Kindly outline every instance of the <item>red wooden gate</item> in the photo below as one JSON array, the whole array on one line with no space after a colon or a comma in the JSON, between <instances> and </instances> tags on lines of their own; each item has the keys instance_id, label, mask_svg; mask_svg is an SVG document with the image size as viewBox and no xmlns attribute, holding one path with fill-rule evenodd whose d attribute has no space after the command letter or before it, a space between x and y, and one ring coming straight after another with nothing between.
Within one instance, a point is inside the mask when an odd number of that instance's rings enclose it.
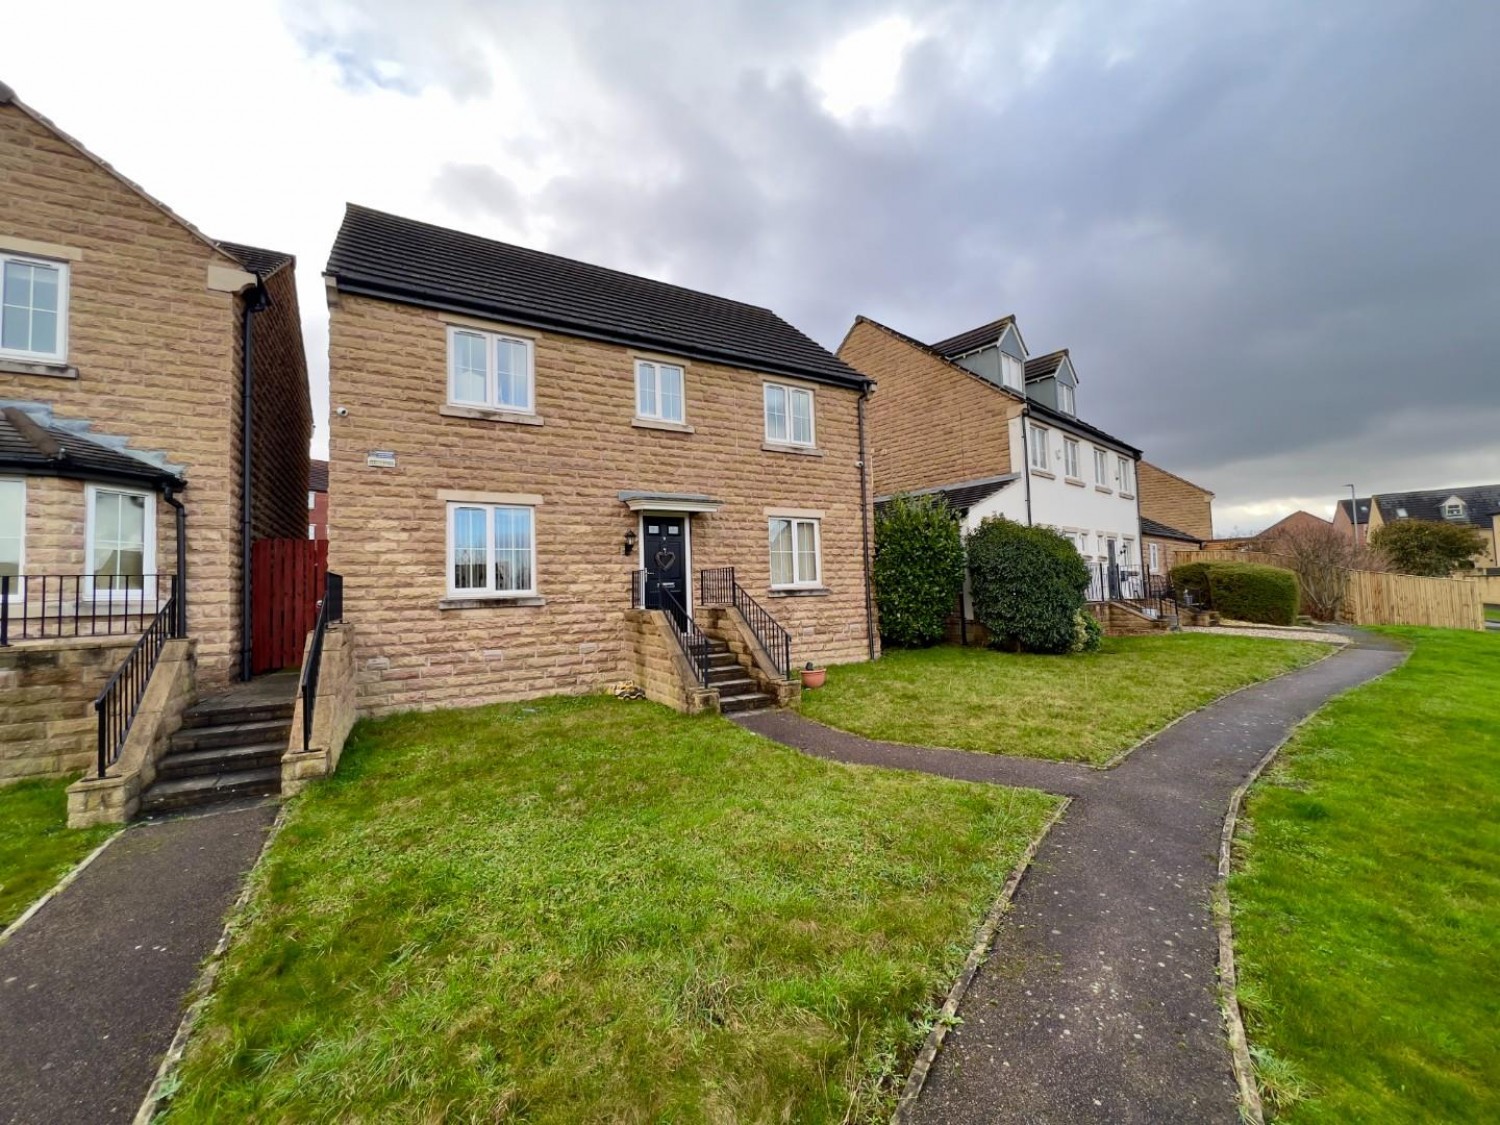
<instances>
[{"instance_id":1,"label":"red wooden gate","mask_svg":"<svg viewBox=\"0 0 1500 1125\"><path fill-rule=\"evenodd\" d=\"M252 675L301 665L306 637L316 624L317 603L323 592L327 567L327 540L263 539L252 543L251 575Z\"/></svg>"}]
</instances>

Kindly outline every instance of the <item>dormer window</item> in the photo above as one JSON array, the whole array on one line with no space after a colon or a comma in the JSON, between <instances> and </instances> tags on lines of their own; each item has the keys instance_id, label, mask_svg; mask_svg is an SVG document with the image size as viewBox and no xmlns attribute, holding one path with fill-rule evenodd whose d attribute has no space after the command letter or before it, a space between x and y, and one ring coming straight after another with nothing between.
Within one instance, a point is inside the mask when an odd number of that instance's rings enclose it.
<instances>
[{"instance_id":1,"label":"dormer window","mask_svg":"<svg viewBox=\"0 0 1500 1125\"><path fill-rule=\"evenodd\" d=\"M1001 380L1004 386L1017 391L1023 391L1025 379L1024 371L1025 367L1024 361L1001 350L1000 359Z\"/></svg>"},{"instance_id":2,"label":"dormer window","mask_svg":"<svg viewBox=\"0 0 1500 1125\"><path fill-rule=\"evenodd\" d=\"M1058 404L1061 411L1069 415L1076 415L1075 392L1072 386L1063 382L1058 382Z\"/></svg>"},{"instance_id":3,"label":"dormer window","mask_svg":"<svg viewBox=\"0 0 1500 1125\"><path fill-rule=\"evenodd\" d=\"M66 360L66 336L68 267L62 263L0 253L0 355L26 360L60 363Z\"/></svg>"},{"instance_id":4,"label":"dormer window","mask_svg":"<svg viewBox=\"0 0 1500 1125\"><path fill-rule=\"evenodd\" d=\"M1443 516L1448 519L1460 519L1464 518L1465 512L1465 507L1462 501L1455 498L1450 500L1443 505L1442 512Z\"/></svg>"}]
</instances>

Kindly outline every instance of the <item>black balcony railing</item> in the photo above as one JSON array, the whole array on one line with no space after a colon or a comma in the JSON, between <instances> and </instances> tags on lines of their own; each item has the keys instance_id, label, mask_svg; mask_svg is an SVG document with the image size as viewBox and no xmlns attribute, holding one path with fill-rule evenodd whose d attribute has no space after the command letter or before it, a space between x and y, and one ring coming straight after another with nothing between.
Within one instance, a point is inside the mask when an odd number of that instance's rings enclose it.
<instances>
[{"instance_id":1,"label":"black balcony railing","mask_svg":"<svg viewBox=\"0 0 1500 1125\"><path fill-rule=\"evenodd\" d=\"M174 575L51 574L0 575L0 647L21 641L116 635L125 636L146 630L167 601L172 601ZM184 633L182 621L173 624L175 636ZM181 607L180 597L173 603Z\"/></svg>"},{"instance_id":2,"label":"black balcony railing","mask_svg":"<svg viewBox=\"0 0 1500 1125\"><path fill-rule=\"evenodd\" d=\"M317 698L324 641L328 625L342 620L343 581L341 575L330 571L325 573L325 590L323 598L319 602L311 649L301 671L299 693L303 702L302 721L303 752L307 752L310 748Z\"/></svg>"},{"instance_id":3,"label":"black balcony railing","mask_svg":"<svg viewBox=\"0 0 1500 1125\"><path fill-rule=\"evenodd\" d=\"M119 757L134 718L166 642L181 635L178 607L181 603L176 576L171 576L168 597L145 625L141 636L94 702L97 719L97 775L102 778Z\"/></svg>"},{"instance_id":4,"label":"black balcony railing","mask_svg":"<svg viewBox=\"0 0 1500 1125\"><path fill-rule=\"evenodd\" d=\"M1102 561L1090 563L1091 575L1086 600L1092 603L1114 601L1131 603L1146 611L1158 616L1176 612L1175 596L1167 576L1152 574Z\"/></svg>"},{"instance_id":5,"label":"black balcony railing","mask_svg":"<svg viewBox=\"0 0 1500 1125\"><path fill-rule=\"evenodd\" d=\"M710 639L701 630L673 591L661 588L660 595L664 616L679 646L693 667L699 685L707 687L710 668Z\"/></svg>"},{"instance_id":6,"label":"black balcony railing","mask_svg":"<svg viewBox=\"0 0 1500 1125\"><path fill-rule=\"evenodd\" d=\"M719 605L732 606L738 611L765 652L784 679L791 678L791 641L789 632L737 582L734 567L700 570L700 603L706 605Z\"/></svg>"}]
</instances>

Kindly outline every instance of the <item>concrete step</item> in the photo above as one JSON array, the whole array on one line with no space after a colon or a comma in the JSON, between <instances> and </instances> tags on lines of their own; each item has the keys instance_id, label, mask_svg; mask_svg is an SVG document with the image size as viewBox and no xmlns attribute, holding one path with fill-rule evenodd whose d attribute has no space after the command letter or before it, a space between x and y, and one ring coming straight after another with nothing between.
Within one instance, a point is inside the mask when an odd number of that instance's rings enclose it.
<instances>
[{"instance_id":1,"label":"concrete step","mask_svg":"<svg viewBox=\"0 0 1500 1125\"><path fill-rule=\"evenodd\" d=\"M738 664L738 660L734 653L725 651L727 652L716 653L710 654L709 659L710 665L717 668L728 667L734 666Z\"/></svg>"},{"instance_id":2,"label":"concrete step","mask_svg":"<svg viewBox=\"0 0 1500 1125\"><path fill-rule=\"evenodd\" d=\"M288 744L284 741L169 753L164 756L158 764L157 778L167 779L204 776L278 767L280 760Z\"/></svg>"},{"instance_id":3,"label":"concrete step","mask_svg":"<svg viewBox=\"0 0 1500 1125\"><path fill-rule=\"evenodd\" d=\"M733 713L771 708L775 706L774 698L759 692L752 691L735 694L720 694L720 708L722 713Z\"/></svg>"},{"instance_id":4,"label":"concrete step","mask_svg":"<svg viewBox=\"0 0 1500 1125\"><path fill-rule=\"evenodd\" d=\"M183 728L172 736L169 753L260 744L279 741L284 745L290 733L291 722L289 718L222 725Z\"/></svg>"},{"instance_id":5,"label":"concrete step","mask_svg":"<svg viewBox=\"0 0 1500 1125\"><path fill-rule=\"evenodd\" d=\"M711 665L708 673L711 680L735 679L743 677L747 674L743 666L736 662L719 665Z\"/></svg>"},{"instance_id":6,"label":"concrete step","mask_svg":"<svg viewBox=\"0 0 1500 1125\"><path fill-rule=\"evenodd\" d=\"M760 689L754 680L744 675L733 679L717 681L710 680L708 686L719 691L721 699L726 696L735 696L750 693L759 693Z\"/></svg>"},{"instance_id":7,"label":"concrete step","mask_svg":"<svg viewBox=\"0 0 1500 1125\"><path fill-rule=\"evenodd\" d=\"M190 707L183 715L183 726L187 728L218 727L276 720L291 721L294 705L292 701L284 701L261 703L217 703L213 701L205 701Z\"/></svg>"},{"instance_id":8,"label":"concrete step","mask_svg":"<svg viewBox=\"0 0 1500 1125\"><path fill-rule=\"evenodd\" d=\"M142 796L141 812L148 814L164 813L233 799L274 794L280 792L280 768L276 767L232 772L209 776L189 777L157 781Z\"/></svg>"}]
</instances>

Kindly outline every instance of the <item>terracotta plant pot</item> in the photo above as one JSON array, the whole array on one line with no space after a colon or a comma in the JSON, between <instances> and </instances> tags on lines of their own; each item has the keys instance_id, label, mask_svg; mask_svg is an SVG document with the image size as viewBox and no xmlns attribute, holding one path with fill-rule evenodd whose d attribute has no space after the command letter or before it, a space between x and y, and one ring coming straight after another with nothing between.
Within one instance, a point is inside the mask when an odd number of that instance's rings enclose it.
<instances>
[{"instance_id":1,"label":"terracotta plant pot","mask_svg":"<svg viewBox=\"0 0 1500 1125\"><path fill-rule=\"evenodd\" d=\"M801 680L804 688L813 689L821 687L825 682L827 672L826 668L816 668L812 669L802 669L801 674Z\"/></svg>"}]
</instances>

